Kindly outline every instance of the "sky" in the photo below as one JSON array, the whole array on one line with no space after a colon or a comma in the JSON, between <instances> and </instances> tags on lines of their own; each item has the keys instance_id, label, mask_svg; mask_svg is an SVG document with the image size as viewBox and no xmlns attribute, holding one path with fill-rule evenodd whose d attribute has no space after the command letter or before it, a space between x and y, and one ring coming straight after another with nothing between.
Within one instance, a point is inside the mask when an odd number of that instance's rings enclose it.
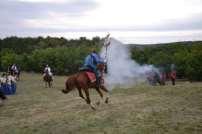
<instances>
[{"instance_id":1,"label":"sky","mask_svg":"<svg viewBox=\"0 0 202 134\"><path fill-rule=\"evenodd\" d=\"M111 36L124 43L155 43L170 42L194 40L202 40L202 0L0 0L0 38L4 38L10 36L16 36L25 37L29 36L33 37L40 36L49 36L64 37L68 39L83 37L91 38L97 36L103 37L109 32Z\"/></svg>"}]
</instances>

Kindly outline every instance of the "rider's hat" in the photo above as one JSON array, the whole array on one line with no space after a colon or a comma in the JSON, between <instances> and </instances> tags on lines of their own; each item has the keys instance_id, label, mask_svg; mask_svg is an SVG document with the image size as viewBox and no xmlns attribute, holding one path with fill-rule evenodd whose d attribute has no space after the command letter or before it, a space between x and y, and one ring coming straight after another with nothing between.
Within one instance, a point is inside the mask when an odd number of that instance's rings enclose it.
<instances>
[{"instance_id":1,"label":"rider's hat","mask_svg":"<svg viewBox=\"0 0 202 134\"><path fill-rule=\"evenodd\" d=\"M97 50L95 48L91 48L91 52L96 53L97 53Z\"/></svg>"}]
</instances>

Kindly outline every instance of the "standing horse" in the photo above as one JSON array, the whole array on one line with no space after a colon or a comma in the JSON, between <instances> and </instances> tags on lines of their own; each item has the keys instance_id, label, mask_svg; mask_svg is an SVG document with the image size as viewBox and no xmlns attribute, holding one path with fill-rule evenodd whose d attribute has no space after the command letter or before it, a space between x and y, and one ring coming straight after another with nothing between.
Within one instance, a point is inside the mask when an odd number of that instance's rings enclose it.
<instances>
[{"instance_id":1,"label":"standing horse","mask_svg":"<svg viewBox=\"0 0 202 134\"><path fill-rule=\"evenodd\" d=\"M49 73L50 72L46 71L43 77L43 79L45 83L45 87L47 87L48 84L49 88L52 87L53 78L52 77Z\"/></svg>"},{"instance_id":2,"label":"standing horse","mask_svg":"<svg viewBox=\"0 0 202 134\"><path fill-rule=\"evenodd\" d=\"M105 68L104 64L99 64L98 63L97 68L101 73L101 77L100 79L101 83L98 87L96 84L96 81L92 82L90 80L85 71L82 71L76 74L74 74L68 77L65 84L66 86L66 88L61 91L64 93L68 93L74 89L77 89L80 97L84 99L88 105L89 104L91 107L91 108L95 110L95 107L92 105L89 94L89 89L92 88L96 90L102 99L103 99L103 92L102 94L101 90L107 93L109 93L109 92L105 86L103 85L104 83L103 76L104 66ZM108 95L105 100L105 103L108 103L109 97ZM84 91L86 98L83 96L82 91Z\"/></svg>"}]
</instances>

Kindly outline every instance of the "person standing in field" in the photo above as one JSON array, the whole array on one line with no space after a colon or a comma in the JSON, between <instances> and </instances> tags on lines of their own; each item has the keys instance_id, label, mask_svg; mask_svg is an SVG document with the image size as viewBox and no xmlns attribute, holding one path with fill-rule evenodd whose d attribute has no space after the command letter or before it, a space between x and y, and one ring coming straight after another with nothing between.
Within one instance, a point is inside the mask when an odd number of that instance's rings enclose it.
<instances>
[{"instance_id":1,"label":"person standing in field","mask_svg":"<svg viewBox=\"0 0 202 134\"><path fill-rule=\"evenodd\" d=\"M171 67L170 78L172 82L172 85L175 85L176 76L176 72L175 65L173 64L171 64Z\"/></svg>"}]
</instances>

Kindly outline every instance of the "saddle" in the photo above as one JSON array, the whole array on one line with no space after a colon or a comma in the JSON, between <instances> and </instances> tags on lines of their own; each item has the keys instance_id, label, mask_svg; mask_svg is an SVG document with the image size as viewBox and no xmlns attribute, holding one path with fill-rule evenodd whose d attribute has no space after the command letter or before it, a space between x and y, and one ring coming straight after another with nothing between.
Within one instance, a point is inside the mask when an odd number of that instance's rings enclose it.
<instances>
[{"instance_id":1,"label":"saddle","mask_svg":"<svg viewBox=\"0 0 202 134\"><path fill-rule=\"evenodd\" d=\"M85 73L89 79L91 83L96 82L96 76L94 72L89 68L91 67L81 67L83 68L79 68L79 71L85 72ZM98 76L98 85L100 85L104 84L104 79L100 76Z\"/></svg>"},{"instance_id":2,"label":"saddle","mask_svg":"<svg viewBox=\"0 0 202 134\"><path fill-rule=\"evenodd\" d=\"M87 67L83 67L78 70L84 72L85 72L85 73L89 79L91 83L95 82L96 81L96 77L93 71L91 70Z\"/></svg>"},{"instance_id":3,"label":"saddle","mask_svg":"<svg viewBox=\"0 0 202 134\"><path fill-rule=\"evenodd\" d=\"M84 71L87 76L89 79L91 83L92 83L96 81L96 77L94 73L89 71Z\"/></svg>"}]
</instances>

